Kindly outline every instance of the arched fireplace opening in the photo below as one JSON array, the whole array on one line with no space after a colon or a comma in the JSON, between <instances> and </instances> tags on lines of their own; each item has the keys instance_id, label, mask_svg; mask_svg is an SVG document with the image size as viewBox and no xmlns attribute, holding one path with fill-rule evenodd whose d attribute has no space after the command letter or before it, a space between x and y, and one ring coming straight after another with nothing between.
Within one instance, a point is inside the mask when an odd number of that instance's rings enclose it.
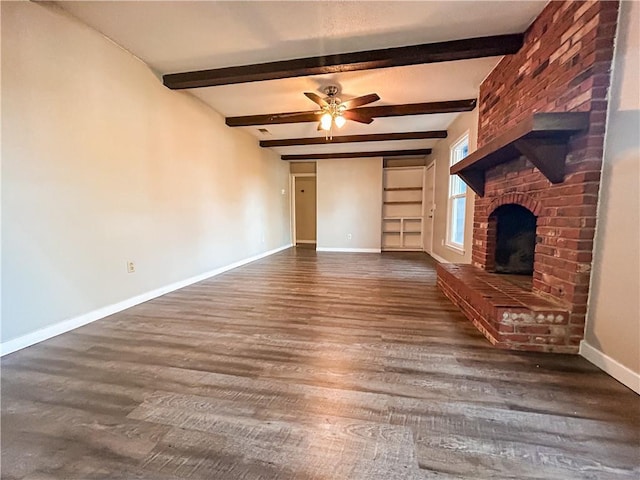
<instances>
[{"instance_id":1,"label":"arched fireplace opening","mask_svg":"<svg viewBox=\"0 0 640 480\"><path fill-rule=\"evenodd\" d=\"M496 226L495 272L512 274L533 275L536 237L536 216L528 209L516 204L506 204L497 208L491 215L495 220Z\"/></svg>"}]
</instances>

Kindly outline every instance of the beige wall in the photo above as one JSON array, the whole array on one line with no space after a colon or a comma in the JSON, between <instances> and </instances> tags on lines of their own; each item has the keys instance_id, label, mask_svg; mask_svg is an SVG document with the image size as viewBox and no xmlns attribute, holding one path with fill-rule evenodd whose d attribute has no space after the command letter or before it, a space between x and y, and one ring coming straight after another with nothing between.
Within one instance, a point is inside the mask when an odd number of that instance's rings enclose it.
<instances>
[{"instance_id":1,"label":"beige wall","mask_svg":"<svg viewBox=\"0 0 640 480\"><path fill-rule=\"evenodd\" d=\"M435 164L435 204L433 236L433 256L439 260L455 263L471 263L471 248L473 224L473 214L475 195L468 187L465 216L465 226L464 253L460 253L446 245L447 223L447 212L449 181L450 148L455 143L467 132L469 132L469 149L472 153L477 147L478 108L473 111L460 114L448 128L448 137L439 141L435 146L430 157Z\"/></svg>"},{"instance_id":2,"label":"beige wall","mask_svg":"<svg viewBox=\"0 0 640 480\"><path fill-rule=\"evenodd\" d=\"M2 285L2 342L290 243L288 183L289 165L268 150L259 148L256 139L226 126L222 117L189 94L167 90L144 64L88 27L51 8L31 2L2 2ZM126 261L135 261L137 273L127 274Z\"/></svg>"},{"instance_id":3,"label":"beige wall","mask_svg":"<svg viewBox=\"0 0 640 480\"><path fill-rule=\"evenodd\" d=\"M290 173L316 173L316 162L290 162Z\"/></svg>"},{"instance_id":4,"label":"beige wall","mask_svg":"<svg viewBox=\"0 0 640 480\"><path fill-rule=\"evenodd\" d=\"M317 163L317 249L355 249L380 250L381 244L382 174L383 176L382 158L365 159L350 159L322 160ZM347 235L351 235L350 241Z\"/></svg>"},{"instance_id":5,"label":"beige wall","mask_svg":"<svg viewBox=\"0 0 640 480\"><path fill-rule=\"evenodd\" d=\"M296 242L304 241L311 242L315 242L316 238L316 177L295 177L295 210Z\"/></svg>"},{"instance_id":6,"label":"beige wall","mask_svg":"<svg viewBox=\"0 0 640 480\"><path fill-rule=\"evenodd\" d=\"M585 342L593 348L636 374L636 390L640 385L637 377L640 373L640 200L639 196L640 158L640 2L622 2L618 36L615 52L609 116L606 134L604 160L591 288ZM612 375L621 370L615 366L610 366Z\"/></svg>"},{"instance_id":7,"label":"beige wall","mask_svg":"<svg viewBox=\"0 0 640 480\"><path fill-rule=\"evenodd\" d=\"M428 156L421 156L423 157L411 158L396 158L392 157L388 158L385 158L383 164L385 168L390 167L404 167L421 166L425 166L432 162L430 161Z\"/></svg>"}]
</instances>

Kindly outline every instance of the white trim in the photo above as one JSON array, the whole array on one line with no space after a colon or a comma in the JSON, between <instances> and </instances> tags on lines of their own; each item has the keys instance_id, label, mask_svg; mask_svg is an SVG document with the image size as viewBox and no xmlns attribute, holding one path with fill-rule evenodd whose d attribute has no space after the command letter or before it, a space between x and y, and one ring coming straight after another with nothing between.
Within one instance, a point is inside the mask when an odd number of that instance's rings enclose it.
<instances>
[{"instance_id":1,"label":"white trim","mask_svg":"<svg viewBox=\"0 0 640 480\"><path fill-rule=\"evenodd\" d=\"M582 339L579 351L580 355L617 380L640 395L640 374L623 365L617 361L588 343Z\"/></svg>"},{"instance_id":2,"label":"white trim","mask_svg":"<svg viewBox=\"0 0 640 480\"><path fill-rule=\"evenodd\" d=\"M317 247L315 251L322 252L333 252L356 253L381 253L381 248L337 248L321 247Z\"/></svg>"},{"instance_id":3,"label":"white trim","mask_svg":"<svg viewBox=\"0 0 640 480\"><path fill-rule=\"evenodd\" d=\"M0 356L6 355L80 327L163 295L247 264L292 247L293 245L289 244L233 263L171 284L127 299L120 302L97 309L73 318L68 319L0 344Z\"/></svg>"},{"instance_id":4,"label":"white trim","mask_svg":"<svg viewBox=\"0 0 640 480\"><path fill-rule=\"evenodd\" d=\"M468 201L469 188L465 185L465 194L458 194L454 197L451 192L453 179L454 175L450 175L448 185L447 210L446 230L445 239L445 245L464 254L464 238L466 235L466 226L467 224L466 213ZM465 209L464 213L465 217L465 223L463 227L463 240L462 244L455 243L451 238L452 221L451 217L452 213L452 200L455 198L465 198ZM466 141L468 153L467 156L470 152L470 130L468 130L449 146L449 165L451 166L463 160L461 158L454 163L454 154L461 144L462 144Z\"/></svg>"},{"instance_id":5,"label":"white trim","mask_svg":"<svg viewBox=\"0 0 640 480\"><path fill-rule=\"evenodd\" d=\"M316 242L316 240L296 240L296 244L315 244Z\"/></svg>"},{"instance_id":6,"label":"white trim","mask_svg":"<svg viewBox=\"0 0 640 480\"><path fill-rule=\"evenodd\" d=\"M424 191L423 200L423 221L422 225L423 249L426 253L431 254L434 249L433 241L434 237L435 217L435 211L436 207L435 202L435 194L436 176L437 172L436 167L436 162L434 161L424 168L423 193ZM427 206L427 202L425 202L426 194L428 188L426 181L429 168L433 168L433 182L432 197L430 201L432 208L431 212L425 212L425 207ZM424 247L427 242L424 234L425 224L430 220L431 226L431 233L429 241L430 249L428 252ZM427 218L429 214L431 214L431 219Z\"/></svg>"},{"instance_id":7,"label":"white trim","mask_svg":"<svg viewBox=\"0 0 640 480\"><path fill-rule=\"evenodd\" d=\"M463 255L465 254L465 250L453 244L449 244L445 242L444 246L450 250L458 254Z\"/></svg>"},{"instance_id":8,"label":"white trim","mask_svg":"<svg viewBox=\"0 0 640 480\"><path fill-rule=\"evenodd\" d=\"M296 246L296 233L295 210L295 184L296 180L295 174L290 174L289 183L290 183L289 187L290 197L290 223L292 244Z\"/></svg>"},{"instance_id":9,"label":"white trim","mask_svg":"<svg viewBox=\"0 0 640 480\"><path fill-rule=\"evenodd\" d=\"M460 145L467 136L467 144L469 141L470 133L470 129L467 129L464 133L459 136L450 146L450 151L452 151ZM470 150L469 153L471 153Z\"/></svg>"},{"instance_id":10,"label":"white trim","mask_svg":"<svg viewBox=\"0 0 640 480\"><path fill-rule=\"evenodd\" d=\"M426 253L429 255L434 259L440 263L443 263L445 264L452 263L447 260L434 253Z\"/></svg>"}]
</instances>

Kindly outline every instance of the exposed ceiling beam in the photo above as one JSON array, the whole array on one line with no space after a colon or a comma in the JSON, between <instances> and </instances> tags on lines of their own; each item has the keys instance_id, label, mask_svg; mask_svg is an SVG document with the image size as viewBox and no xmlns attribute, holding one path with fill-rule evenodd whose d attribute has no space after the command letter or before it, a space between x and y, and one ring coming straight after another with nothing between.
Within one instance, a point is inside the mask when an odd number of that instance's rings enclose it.
<instances>
[{"instance_id":1,"label":"exposed ceiling beam","mask_svg":"<svg viewBox=\"0 0 640 480\"><path fill-rule=\"evenodd\" d=\"M383 117L430 114L459 112L470 111L475 108L477 101L476 99L461 100L410 104L362 107L351 109L349 111L359 113L369 117ZM319 122L319 117L316 111L307 111L305 112L298 112L276 113L234 117L226 117L226 125L233 127L276 124L281 124L311 122Z\"/></svg>"},{"instance_id":2,"label":"exposed ceiling beam","mask_svg":"<svg viewBox=\"0 0 640 480\"><path fill-rule=\"evenodd\" d=\"M302 145L334 144L360 142L371 142L421 139L447 138L447 130L438 130L436 131L410 132L406 133L389 133L379 134L357 135L335 136L329 140L324 137L301 138L272 140L264 140L260 141L260 147L278 147Z\"/></svg>"},{"instance_id":3,"label":"exposed ceiling beam","mask_svg":"<svg viewBox=\"0 0 640 480\"><path fill-rule=\"evenodd\" d=\"M386 157L411 156L422 156L431 154L432 149L427 149L396 150L386 151L359 152L327 153L306 154L286 155L282 155L281 160L316 160L325 159L348 158Z\"/></svg>"},{"instance_id":4,"label":"exposed ceiling beam","mask_svg":"<svg viewBox=\"0 0 640 480\"><path fill-rule=\"evenodd\" d=\"M197 88L305 76L411 65L515 54L522 47L524 34L518 33L440 42L391 48L294 59L257 64L169 74L163 76L163 84L171 89Z\"/></svg>"}]
</instances>

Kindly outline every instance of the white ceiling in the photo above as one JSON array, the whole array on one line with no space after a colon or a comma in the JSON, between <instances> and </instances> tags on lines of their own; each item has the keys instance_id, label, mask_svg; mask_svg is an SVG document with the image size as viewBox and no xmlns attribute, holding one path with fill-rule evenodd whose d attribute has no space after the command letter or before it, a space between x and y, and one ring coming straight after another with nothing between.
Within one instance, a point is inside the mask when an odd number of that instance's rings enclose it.
<instances>
[{"instance_id":1,"label":"white ceiling","mask_svg":"<svg viewBox=\"0 0 640 480\"><path fill-rule=\"evenodd\" d=\"M60 6L137 56L159 74L251 64L336 53L359 51L483 36L522 32L546 5L547 1L373 1L279 1L247 1L81 1L57 2ZM382 98L373 105L388 105L476 98L480 83L499 61L499 57L477 59L248 83L187 90L227 117L282 112L315 110L316 106L302 94L306 91L321 92L322 87L332 84L342 87L342 100L374 92ZM458 113L379 118L369 125L347 122L339 135L401 132L446 129ZM276 148L279 153L337 152L429 148L435 140L403 141ZM261 126L270 130L266 135L257 131L260 126L243 128L259 139L273 139L323 136L312 123Z\"/></svg>"}]
</instances>

